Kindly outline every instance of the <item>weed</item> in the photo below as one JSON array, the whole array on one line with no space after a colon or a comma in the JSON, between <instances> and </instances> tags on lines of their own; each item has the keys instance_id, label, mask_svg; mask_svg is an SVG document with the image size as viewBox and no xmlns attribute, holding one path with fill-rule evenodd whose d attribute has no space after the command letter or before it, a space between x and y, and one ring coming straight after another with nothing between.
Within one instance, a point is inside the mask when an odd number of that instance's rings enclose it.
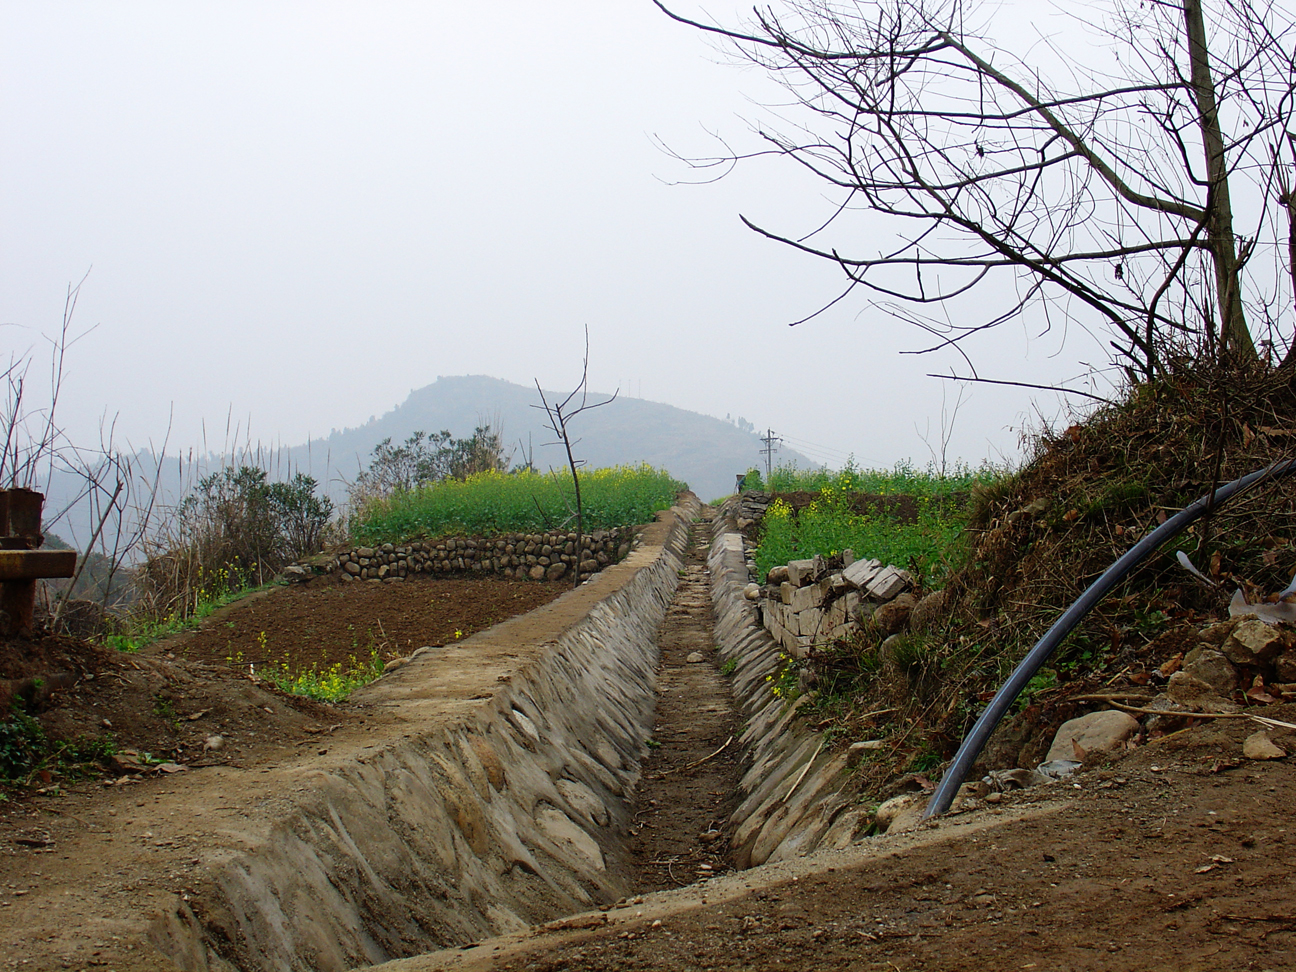
<instances>
[{"instance_id":1,"label":"weed","mask_svg":"<svg viewBox=\"0 0 1296 972\"><path fill-rule=\"evenodd\" d=\"M82 777L96 774L103 762L117 751L115 740L110 735L94 738L78 735L73 741L50 741L38 719L20 711L14 711L8 719L0 723L0 782L25 783L41 771L54 772L67 777Z\"/></svg>"},{"instance_id":2,"label":"weed","mask_svg":"<svg viewBox=\"0 0 1296 972\"><path fill-rule=\"evenodd\" d=\"M355 655L350 656L348 664L337 663L322 671L314 664L309 669L294 671L290 661L286 658L277 666L267 666L262 675L282 691L331 703L341 701L359 688L373 681L383 674L384 663L376 647L365 661L358 661Z\"/></svg>"},{"instance_id":3,"label":"weed","mask_svg":"<svg viewBox=\"0 0 1296 972\"><path fill-rule=\"evenodd\" d=\"M723 663L719 670L722 675L731 676L737 668L738 662L737 658L732 658Z\"/></svg>"},{"instance_id":4,"label":"weed","mask_svg":"<svg viewBox=\"0 0 1296 972\"><path fill-rule=\"evenodd\" d=\"M766 681L770 684L772 693L775 697L789 702L795 700L800 693L799 678L801 663L788 654L779 652L779 667L773 672L766 676Z\"/></svg>"},{"instance_id":5,"label":"weed","mask_svg":"<svg viewBox=\"0 0 1296 972\"><path fill-rule=\"evenodd\" d=\"M160 718L174 725L178 726L179 718L171 699L161 696L156 696L154 700L153 709L153 713Z\"/></svg>"}]
</instances>

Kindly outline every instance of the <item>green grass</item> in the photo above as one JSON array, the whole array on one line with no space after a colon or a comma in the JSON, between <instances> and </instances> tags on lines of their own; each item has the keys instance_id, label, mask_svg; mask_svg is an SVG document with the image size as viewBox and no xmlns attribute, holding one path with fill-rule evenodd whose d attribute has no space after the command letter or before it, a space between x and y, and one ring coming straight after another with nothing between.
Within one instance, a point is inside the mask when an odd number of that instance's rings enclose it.
<instances>
[{"instance_id":1,"label":"green grass","mask_svg":"<svg viewBox=\"0 0 1296 972\"><path fill-rule=\"evenodd\" d=\"M143 617L122 619L118 632L106 636L103 640L105 646L132 653L159 640L196 627L219 609L242 598L275 585L250 585L236 572L222 570L208 583L198 589L191 603L186 605L187 613L176 611L160 620Z\"/></svg>"},{"instance_id":2,"label":"green grass","mask_svg":"<svg viewBox=\"0 0 1296 972\"><path fill-rule=\"evenodd\" d=\"M487 472L462 480L450 480L371 502L351 521L352 536L367 543L397 542L414 537L432 538L456 534L489 535L507 532L540 532L574 528L574 492L570 474L524 472L515 474ZM596 530L651 522L656 512L670 507L684 484L671 478L668 473L646 466L616 467L582 472L580 477L585 530Z\"/></svg>"},{"instance_id":3,"label":"green grass","mask_svg":"<svg viewBox=\"0 0 1296 972\"><path fill-rule=\"evenodd\" d=\"M940 578L952 567L965 519L953 497L1002 473L987 467L977 471L964 469L943 477L902 464L890 471L857 470L849 467L838 473L777 469L770 479L777 492L818 491L821 497L795 516L788 505L776 500L764 517L761 542L754 558L762 581L771 567L818 554L829 556L850 548L857 558L870 558L905 568L914 568L926 579ZM858 492L914 496L918 507L917 523L906 524L882 513L857 514L848 508L850 495Z\"/></svg>"}]
</instances>

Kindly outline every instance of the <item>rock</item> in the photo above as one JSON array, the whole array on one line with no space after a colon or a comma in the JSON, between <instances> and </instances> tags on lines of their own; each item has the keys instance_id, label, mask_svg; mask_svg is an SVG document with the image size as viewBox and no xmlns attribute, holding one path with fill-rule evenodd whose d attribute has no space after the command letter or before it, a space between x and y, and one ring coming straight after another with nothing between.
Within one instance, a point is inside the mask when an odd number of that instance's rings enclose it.
<instances>
[{"instance_id":1,"label":"rock","mask_svg":"<svg viewBox=\"0 0 1296 972\"><path fill-rule=\"evenodd\" d=\"M1190 651L1184 659L1182 669L1184 673L1209 685L1218 695L1227 698L1237 686L1237 673L1223 653L1203 644Z\"/></svg>"},{"instance_id":2,"label":"rock","mask_svg":"<svg viewBox=\"0 0 1296 972\"><path fill-rule=\"evenodd\" d=\"M875 823L879 833L901 832L912 829L921 823L923 810L925 805L917 794L902 794L891 798L879 805L875 815Z\"/></svg>"},{"instance_id":3,"label":"rock","mask_svg":"<svg viewBox=\"0 0 1296 972\"><path fill-rule=\"evenodd\" d=\"M206 737L203 748L204 750L213 752L221 750L224 746L225 741L223 736L218 734L214 734Z\"/></svg>"},{"instance_id":4,"label":"rock","mask_svg":"<svg viewBox=\"0 0 1296 972\"><path fill-rule=\"evenodd\" d=\"M942 590L933 592L926 595L915 603L909 617L909 626L911 631L922 632L932 629L943 623L948 619L949 611L949 597L947 592Z\"/></svg>"},{"instance_id":5,"label":"rock","mask_svg":"<svg viewBox=\"0 0 1296 972\"><path fill-rule=\"evenodd\" d=\"M1213 711L1217 712L1228 711L1231 703L1219 696L1211 686L1181 671L1173 674L1168 682L1165 694L1171 701L1197 711Z\"/></svg>"},{"instance_id":6,"label":"rock","mask_svg":"<svg viewBox=\"0 0 1296 972\"><path fill-rule=\"evenodd\" d=\"M771 568L767 574L766 582L771 585L779 585L789 580L789 572L787 566L783 565L779 565Z\"/></svg>"},{"instance_id":7,"label":"rock","mask_svg":"<svg viewBox=\"0 0 1296 972\"><path fill-rule=\"evenodd\" d=\"M567 571L567 566L562 563L554 563L548 567L545 573L545 578L550 581L559 580Z\"/></svg>"},{"instance_id":8,"label":"rock","mask_svg":"<svg viewBox=\"0 0 1296 972\"><path fill-rule=\"evenodd\" d=\"M1111 752L1120 749L1139 730L1139 722L1129 714L1115 710L1106 710L1091 713L1068 721L1059 728L1043 762L1047 763L1056 760L1083 760L1091 753Z\"/></svg>"},{"instance_id":9,"label":"rock","mask_svg":"<svg viewBox=\"0 0 1296 972\"><path fill-rule=\"evenodd\" d=\"M1258 619L1246 618L1238 622L1223 643L1221 650L1230 662L1240 665L1262 665L1271 661L1284 651L1285 646L1282 631Z\"/></svg>"},{"instance_id":10,"label":"rock","mask_svg":"<svg viewBox=\"0 0 1296 972\"><path fill-rule=\"evenodd\" d=\"M1199 630L1198 637L1203 642L1216 647L1221 647L1238 623L1236 618L1213 624Z\"/></svg>"},{"instance_id":11,"label":"rock","mask_svg":"<svg viewBox=\"0 0 1296 972\"><path fill-rule=\"evenodd\" d=\"M891 601L880 606L873 614L873 622L888 635L894 634L902 630L909 618L916 601L912 594L906 592L900 594Z\"/></svg>"},{"instance_id":12,"label":"rock","mask_svg":"<svg viewBox=\"0 0 1296 972\"><path fill-rule=\"evenodd\" d=\"M913 586L915 582L913 576L909 572L890 566L886 566L864 585L868 593L873 597L882 601L888 601L895 597L902 591Z\"/></svg>"},{"instance_id":13,"label":"rock","mask_svg":"<svg viewBox=\"0 0 1296 972\"><path fill-rule=\"evenodd\" d=\"M538 581L544 580L545 576L545 568L537 564L529 569L528 574L531 580Z\"/></svg>"},{"instance_id":14,"label":"rock","mask_svg":"<svg viewBox=\"0 0 1296 972\"><path fill-rule=\"evenodd\" d=\"M809 583L815 578L816 560L812 559L790 561L787 565L788 581L793 587L798 588Z\"/></svg>"},{"instance_id":15,"label":"rock","mask_svg":"<svg viewBox=\"0 0 1296 972\"><path fill-rule=\"evenodd\" d=\"M610 815L607 808L590 788L582 783L563 778L557 781L555 786L574 812L588 821L599 826L607 826L610 821Z\"/></svg>"},{"instance_id":16,"label":"rock","mask_svg":"<svg viewBox=\"0 0 1296 972\"><path fill-rule=\"evenodd\" d=\"M1281 654L1274 659L1275 681L1282 683L1296 682L1296 651L1289 650Z\"/></svg>"},{"instance_id":17,"label":"rock","mask_svg":"<svg viewBox=\"0 0 1296 972\"><path fill-rule=\"evenodd\" d=\"M877 560L868 559L855 561L842 571L842 577L850 585L858 589L864 589L868 582L882 570L882 564Z\"/></svg>"},{"instance_id":18,"label":"rock","mask_svg":"<svg viewBox=\"0 0 1296 972\"><path fill-rule=\"evenodd\" d=\"M1267 731L1261 730L1247 737L1243 745L1243 754L1246 758L1254 760L1267 760L1284 758L1287 754L1273 742Z\"/></svg>"},{"instance_id":19,"label":"rock","mask_svg":"<svg viewBox=\"0 0 1296 972\"><path fill-rule=\"evenodd\" d=\"M359 575L362 569L359 564L353 561L348 561L343 568L347 575Z\"/></svg>"},{"instance_id":20,"label":"rock","mask_svg":"<svg viewBox=\"0 0 1296 972\"><path fill-rule=\"evenodd\" d=\"M744 597L748 600L754 601L759 600L761 593L760 585L753 582L746 585L744 589Z\"/></svg>"},{"instance_id":21,"label":"rock","mask_svg":"<svg viewBox=\"0 0 1296 972\"><path fill-rule=\"evenodd\" d=\"M859 741L849 744L848 751L849 754L856 754L868 751L874 751L883 749L886 745L885 740L873 740Z\"/></svg>"},{"instance_id":22,"label":"rock","mask_svg":"<svg viewBox=\"0 0 1296 972\"><path fill-rule=\"evenodd\" d=\"M701 652L695 651L689 654L686 659L686 662L691 664L700 663L705 661L705 657Z\"/></svg>"}]
</instances>

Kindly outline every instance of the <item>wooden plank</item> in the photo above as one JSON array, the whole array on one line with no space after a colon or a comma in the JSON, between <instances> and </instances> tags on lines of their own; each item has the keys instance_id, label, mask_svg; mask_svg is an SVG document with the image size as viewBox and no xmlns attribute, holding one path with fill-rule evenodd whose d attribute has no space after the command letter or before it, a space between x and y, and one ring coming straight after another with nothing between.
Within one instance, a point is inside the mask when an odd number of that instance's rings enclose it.
<instances>
[{"instance_id":1,"label":"wooden plank","mask_svg":"<svg viewBox=\"0 0 1296 972\"><path fill-rule=\"evenodd\" d=\"M0 550L0 581L29 580L43 578L71 577L75 571L77 554L75 550Z\"/></svg>"}]
</instances>

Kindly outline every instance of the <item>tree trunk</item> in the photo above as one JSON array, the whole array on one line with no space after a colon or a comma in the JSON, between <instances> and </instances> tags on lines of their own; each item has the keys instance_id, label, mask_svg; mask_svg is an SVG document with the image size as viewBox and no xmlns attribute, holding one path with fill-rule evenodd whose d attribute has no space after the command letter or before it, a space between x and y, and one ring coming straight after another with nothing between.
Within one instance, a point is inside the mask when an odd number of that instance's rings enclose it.
<instances>
[{"instance_id":1,"label":"tree trunk","mask_svg":"<svg viewBox=\"0 0 1296 972\"><path fill-rule=\"evenodd\" d=\"M1206 158L1209 188L1206 208L1208 221L1207 228L1214 260L1217 296L1220 318L1219 331L1222 348L1252 358L1256 352L1246 321L1241 295L1237 249L1234 235L1226 156L1221 132L1202 9L1202 0L1184 0L1183 6L1189 51L1192 84Z\"/></svg>"}]
</instances>

